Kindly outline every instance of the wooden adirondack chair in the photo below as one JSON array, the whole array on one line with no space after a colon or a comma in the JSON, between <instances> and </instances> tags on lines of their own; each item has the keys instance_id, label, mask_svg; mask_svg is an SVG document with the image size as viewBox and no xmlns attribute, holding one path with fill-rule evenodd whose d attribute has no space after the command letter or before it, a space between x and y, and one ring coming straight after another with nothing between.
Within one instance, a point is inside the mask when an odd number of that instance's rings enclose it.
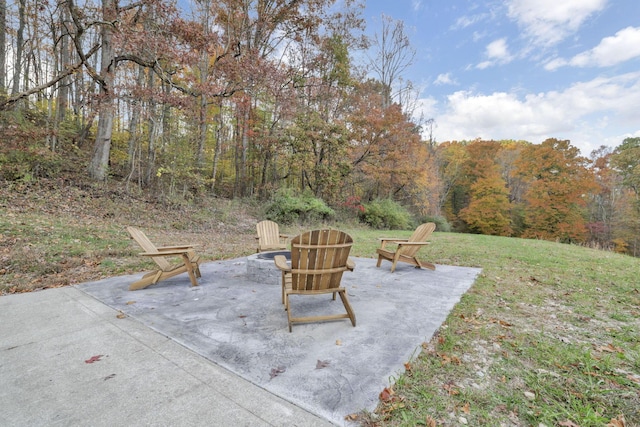
<instances>
[{"instance_id":1,"label":"wooden adirondack chair","mask_svg":"<svg viewBox=\"0 0 640 427\"><path fill-rule=\"evenodd\" d=\"M281 255L274 256L275 265L282 271L282 298L288 318L289 329L291 333L293 323L311 322L333 320L348 318L355 328L356 320L354 312L348 300L345 288L340 286L343 271L353 271L355 264L348 256L353 242L349 235L339 230L322 229L309 231L295 237L291 241L291 265L288 265L286 258ZM300 317L293 317L290 304L290 295L316 295L333 293L333 301L339 295L346 311L346 314L340 314Z\"/></svg>"},{"instance_id":2,"label":"wooden adirondack chair","mask_svg":"<svg viewBox=\"0 0 640 427\"><path fill-rule=\"evenodd\" d=\"M269 220L264 220L256 223L258 246L256 252L287 250L287 242L288 236L280 234L278 224Z\"/></svg>"},{"instance_id":3,"label":"wooden adirondack chair","mask_svg":"<svg viewBox=\"0 0 640 427\"><path fill-rule=\"evenodd\" d=\"M410 237L409 239L385 238L380 238L381 247L375 251L378 255L377 267L379 268L383 259L388 260L392 262L391 268L391 272L395 271L397 262L403 262L411 264L418 268L425 268L435 270L435 265L431 263L418 260L416 254L422 246L430 244L427 240L437 226L433 223L426 223L419 226ZM397 247L394 251L386 248L386 243L396 243Z\"/></svg>"},{"instance_id":4,"label":"wooden adirondack chair","mask_svg":"<svg viewBox=\"0 0 640 427\"><path fill-rule=\"evenodd\" d=\"M142 256L150 257L156 263L159 268L146 274L139 280L130 285L129 290L136 290L144 288L160 281L187 272L193 287L198 285L196 277L201 277L199 266L199 258L195 253L191 245L156 247L147 237L142 231L134 227L128 226L127 231L131 236L142 248L145 252L141 253ZM180 257L182 262L175 264L170 264L166 257Z\"/></svg>"}]
</instances>

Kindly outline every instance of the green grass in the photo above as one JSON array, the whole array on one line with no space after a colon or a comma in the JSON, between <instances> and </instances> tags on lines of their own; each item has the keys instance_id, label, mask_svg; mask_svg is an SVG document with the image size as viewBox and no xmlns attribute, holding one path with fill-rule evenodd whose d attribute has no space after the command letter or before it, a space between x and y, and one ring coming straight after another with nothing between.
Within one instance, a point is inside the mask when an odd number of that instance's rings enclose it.
<instances>
[{"instance_id":1,"label":"green grass","mask_svg":"<svg viewBox=\"0 0 640 427\"><path fill-rule=\"evenodd\" d=\"M472 288L454 309L436 336L412 364L412 369L396 382L395 393L404 405L382 404L367 420L381 426L446 425L460 425L462 416L469 425L556 425L603 426L622 415L628 425L640 425L640 296L637 278L640 271L640 260L607 252L544 241L446 233L434 233L431 244L421 255L438 264L480 267L484 270ZM353 230L355 254L368 256L375 251L375 238L381 232Z\"/></svg>"},{"instance_id":2,"label":"green grass","mask_svg":"<svg viewBox=\"0 0 640 427\"><path fill-rule=\"evenodd\" d=\"M638 282L640 259L592 249L543 241L435 232L430 246L420 250L421 258L440 264L483 268L481 274L430 341L422 344L422 352L411 361L407 372L395 380L393 401L380 404L374 414L360 414L361 424L382 426L460 426L464 417L467 425L552 426L563 425L604 426L617 417L625 417L627 426L640 426L640 289ZM238 202L227 204L217 201L194 206L170 208L126 200L122 203L96 198L81 202L62 191L57 197L69 197L69 201L51 201L51 195L35 194L47 202L42 208L29 193L21 199L9 194L0 206L0 293L17 292L63 285L146 270L149 262L136 255L140 251L129 239L123 228L128 224L140 225L158 245L180 241L198 244L204 261L239 257L255 252L255 219ZM381 231L333 224L354 236L353 257L373 257L381 236L410 236L410 231ZM308 227L281 227L290 236ZM29 197L26 207L20 204Z\"/></svg>"}]
</instances>

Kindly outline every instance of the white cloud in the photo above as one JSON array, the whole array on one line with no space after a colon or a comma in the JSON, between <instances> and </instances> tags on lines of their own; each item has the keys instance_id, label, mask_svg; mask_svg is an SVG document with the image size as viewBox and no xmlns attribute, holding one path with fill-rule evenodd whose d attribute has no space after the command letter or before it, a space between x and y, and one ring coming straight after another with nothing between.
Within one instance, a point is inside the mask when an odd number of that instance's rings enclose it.
<instances>
[{"instance_id":1,"label":"white cloud","mask_svg":"<svg viewBox=\"0 0 640 427\"><path fill-rule=\"evenodd\" d=\"M503 38L495 40L487 45L485 51L485 56L489 59L480 63L476 67L480 69L484 69L496 64L505 64L511 61L512 57L509 51L507 44L506 38Z\"/></svg>"},{"instance_id":2,"label":"white cloud","mask_svg":"<svg viewBox=\"0 0 640 427\"><path fill-rule=\"evenodd\" d=\"M560 60L552 61L544 67L552 70L564 65L569 65L579 67L584 67L593 66L604 67L613 66L618 64L640 56L640 27L628 27L619 31L613 36L605 38L594 48L576 55L570 61Z\"/></svg>"},{"instance_id":3,"label":"white cloud","mask_svg":"<svg viewBox=\"0 0 640 427\"><path fill-rule=\"evenodd\" d=\"M519 96L515 93L499 92L488 95L474 93L470 91L457 91L448 96L446 104L434 114L438 128L436 134L438 141L484 139L520 139L538 143L550 137L570 140L584 155L603 144L618 145L621 141L605 141L604 135L618 135L637 132L640 127L636 118L637 107L640 103L640 71L609 78L600 77L589 81L575 83L564 90ZM595 117L615 117L600 121Z\"/></svg>"},{"instance_id":4,"label":"white cloud","mask_svg":"<svg viewBox=\"0 0 640 427\"><path fill-rule=\"evenodd\" d=\"M618 32L614 36L604 38L599 45L590 50L575 56L571 61L571 65L582 66L594 65L603 66L607 66L614 65L640 55L640 28L628 27Z\"/></svg>"},{"instance_id":5,"label":"white cloud","mask_svg":"<svg viewBox=\"0 0 640 427\"><path fill-rule=\"evenodd\" d=\"M568 36L576 32L579 28L591 15L604 9L608 0L508 0L508 16L517 21L524 30L525 35L535 44L546 46L551 46L563 40Z\"/></svg>"},{"instance_id":6,"label":"white cloud","mask_svg":"<svg viewBox=\"0 0 640 427\"><path fill-rule=\"evenodd\" d=\"M479 14L475 15L465 15L458 18L455 24L451 27L454 29L463 29L482 21L489 16L486 14Z\"/></svg>"},{"instance_id":7,"label":"white cloud","mask_svg":"<svg viewBox=\"0 0 640 427\"><path fill-rule=\"evenodd\" d=\"M487 46L486 51L489 58L500 60L508 59L510 55L509 55L506 41L505 37L494 41Z\"/></svg>"},{"instance_id":8,"label":"white cloud","mask_svg":"<svg viewBox=\"0 0 640 427\"><path fill-rule=\"evenodd\" d=\"M452 78L450 73L445 73L447 74L439 74L434 82L435 85L455 85L458 83Z\"/></svg>"}]
</instances>

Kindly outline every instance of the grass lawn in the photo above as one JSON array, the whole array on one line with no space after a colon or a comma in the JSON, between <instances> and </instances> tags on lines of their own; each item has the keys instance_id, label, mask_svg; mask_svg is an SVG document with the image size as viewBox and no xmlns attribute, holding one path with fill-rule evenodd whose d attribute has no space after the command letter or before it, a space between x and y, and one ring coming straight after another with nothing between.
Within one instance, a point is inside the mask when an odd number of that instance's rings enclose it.
<instances>
[{"instance_id":1,"label":"grass lawn","mask_svg":"<svg viewBox=\"0 0 640 427\"><path fill-rule=\"evenodd\" d=\"M432 244L419 252L424 259L439 264L479 267L484 271L430 342L423 343L423 352L415 360L407 361L406 372L390 390L381 390L380 405L374 414L360 414L357 419L364 425L391 426L482 426L640 426L640 259L592 249L544 241L436 232L432 237ZM5 294L67 285L109 276L144 271L151 265L136 254L140 251L128 237L124 227L129 224L141 227L156 244L196 243L203 260L238 258L255 252L255 216L250 205L218 200L202 201L196 205L166 206L100 187L85 190L53 186L16 186L0 190L0 293ZM354 238L353 256L374 257L378 237L410 236L411 231L384 232L346 225L338 226ZM311 226L291 228L281 225L281 231L291 235Z\"/></svg>"}]
</instances>

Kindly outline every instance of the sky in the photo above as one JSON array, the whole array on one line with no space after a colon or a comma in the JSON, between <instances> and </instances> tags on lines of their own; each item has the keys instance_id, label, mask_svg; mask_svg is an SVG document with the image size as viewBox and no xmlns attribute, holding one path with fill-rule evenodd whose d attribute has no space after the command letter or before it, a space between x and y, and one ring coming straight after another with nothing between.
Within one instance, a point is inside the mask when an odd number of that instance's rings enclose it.
<instances>
[{"instance_id":1,"label":"sky","mask_svg":"<svg viewBox=\"0 0 640 427\"><path fill-rule=\"evenodd\" d=\"M626 137L640 137L640 0L367 0L364 15L368 34L380 33L382 14L404 22L404 29L416 53L412 64L403 74L418 90L418 109L424 116L435 120L434 135L437 142L481 139L486 140L512 139L540 143L549 137L569 141L586 157L602 145L616 148Z\"/></svg>"}]
</instances>

